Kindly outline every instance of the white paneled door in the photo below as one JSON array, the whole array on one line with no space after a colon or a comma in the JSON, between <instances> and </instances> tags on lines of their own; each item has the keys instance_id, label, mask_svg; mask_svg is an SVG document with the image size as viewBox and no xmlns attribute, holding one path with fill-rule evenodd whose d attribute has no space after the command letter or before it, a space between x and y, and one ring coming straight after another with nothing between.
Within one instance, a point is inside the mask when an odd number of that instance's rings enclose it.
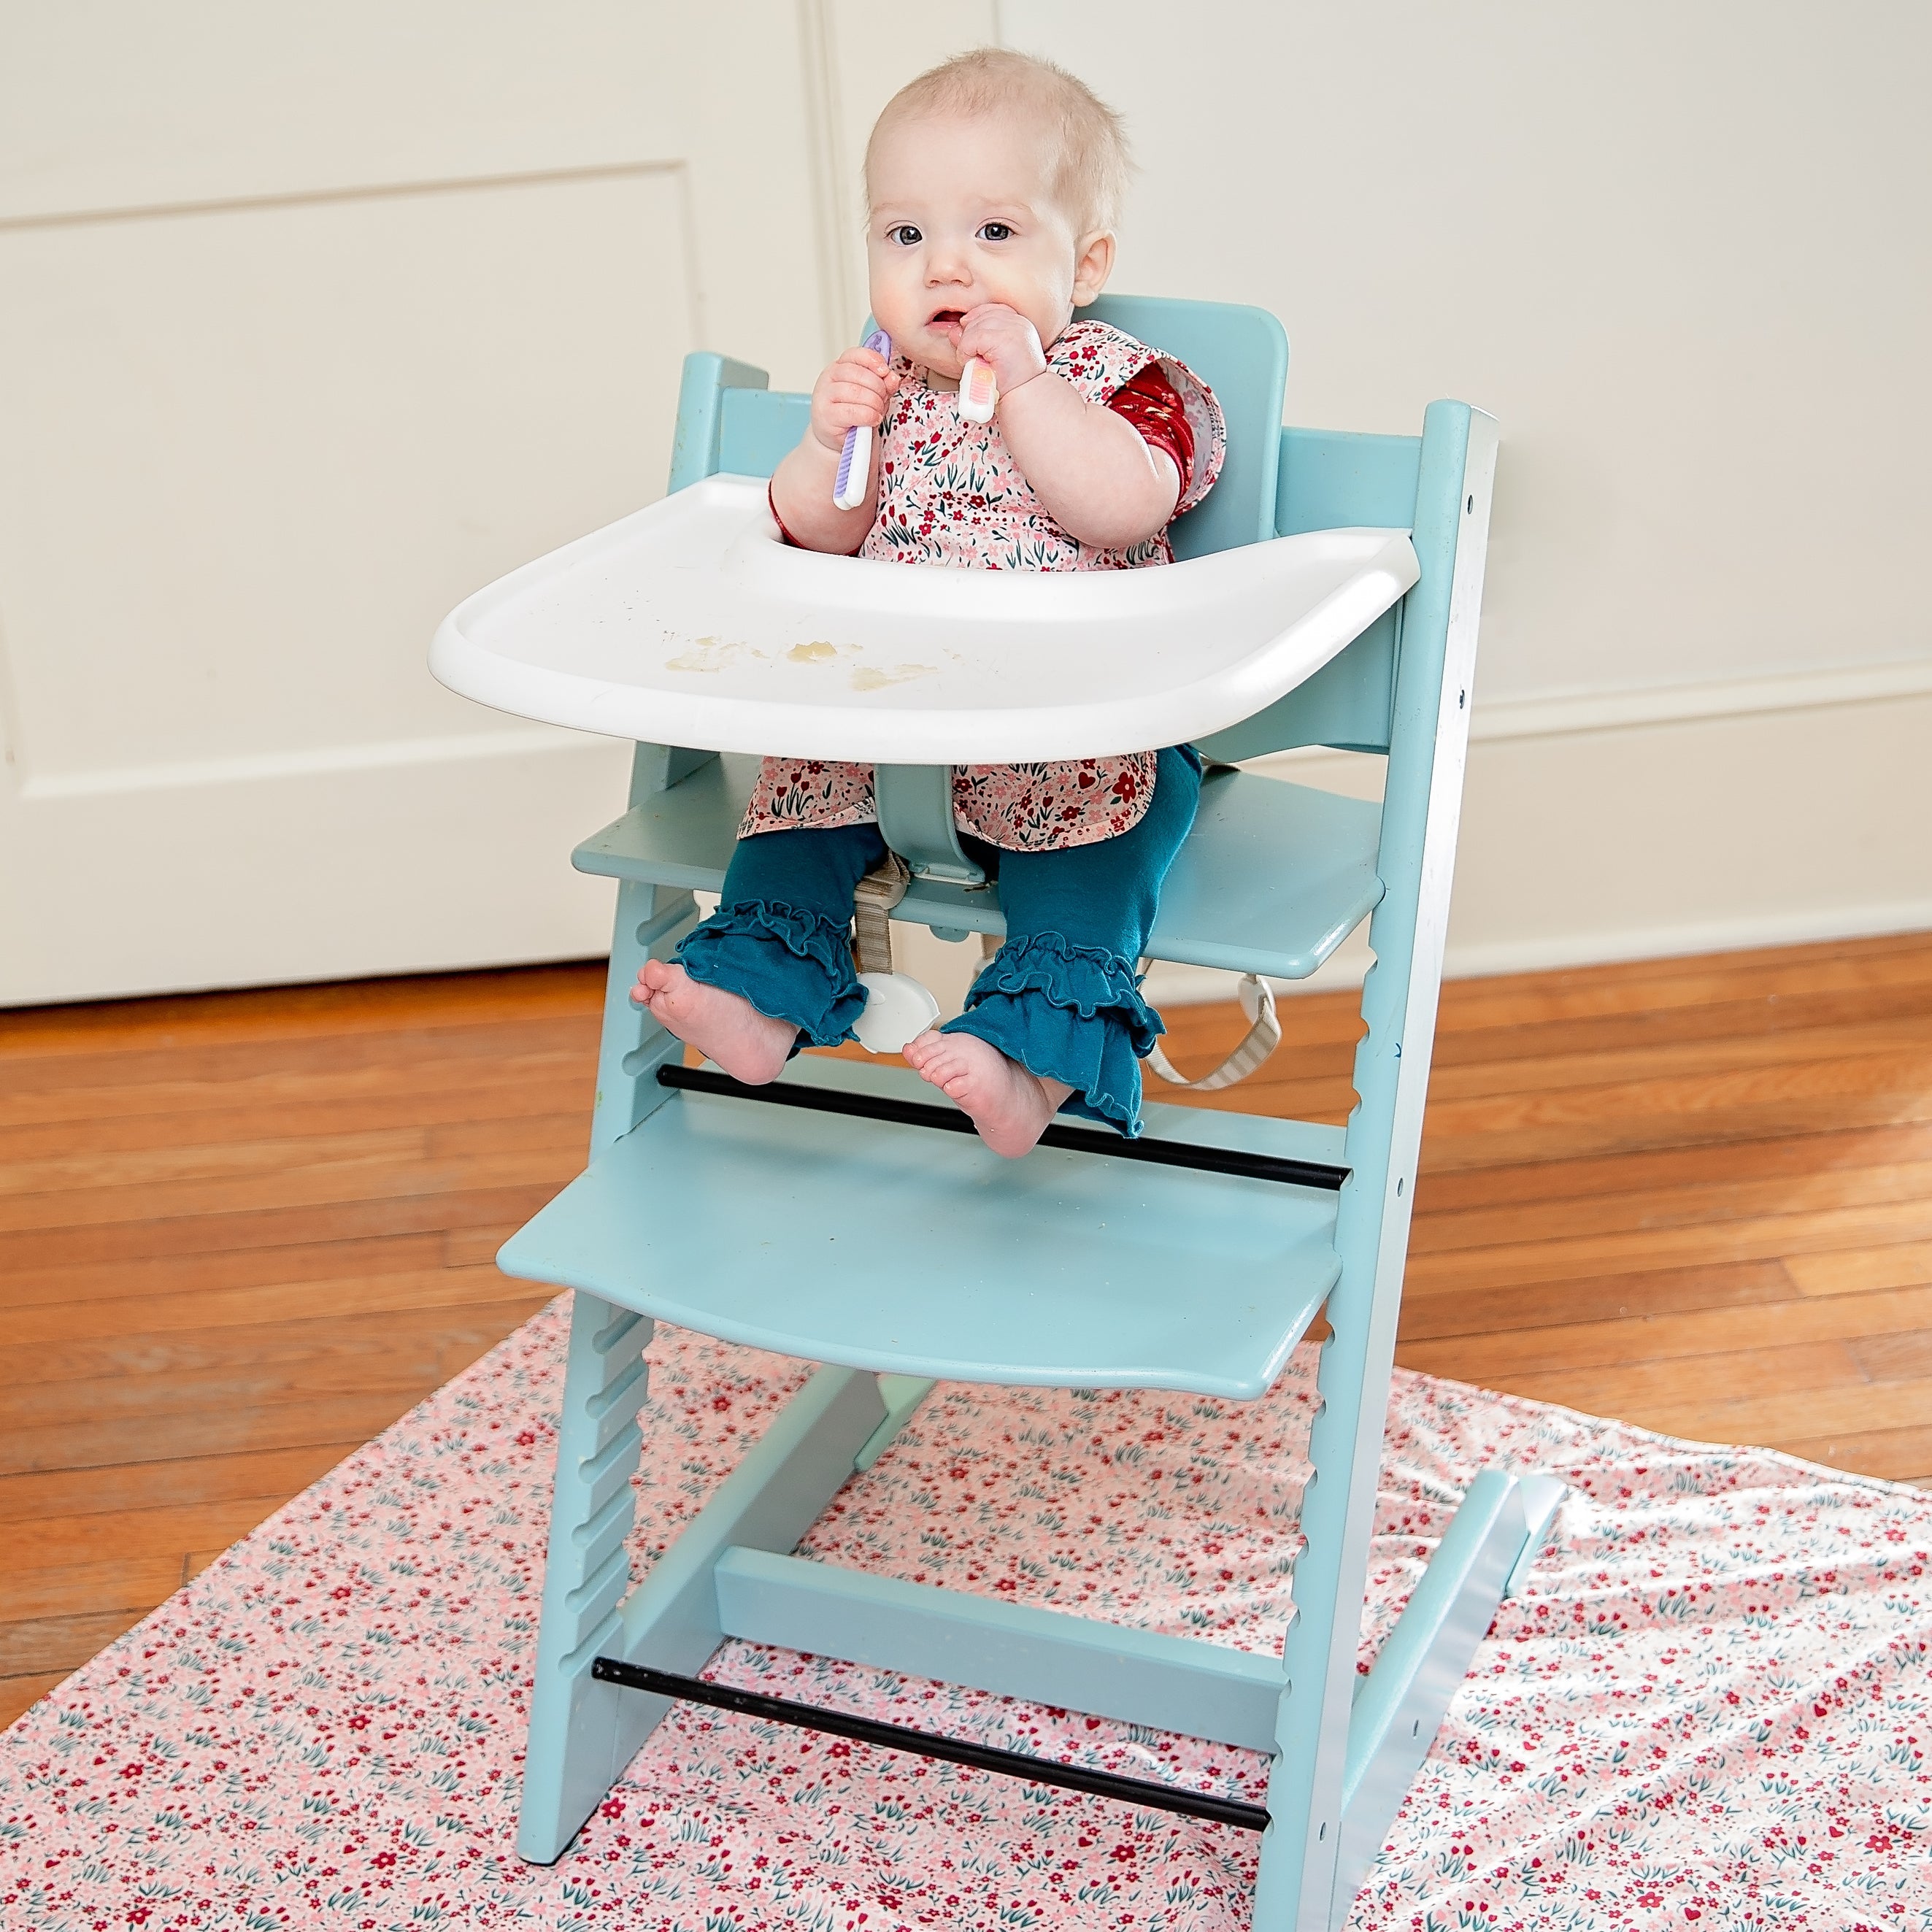
<instances>
[{"instance_id":1,"label":"white paneled door","mask_svg":"<svg viewBox=\"0 0 1932 1932\"><path fill-rule=\"evenodd\" d=\"M0 0L0 1004L584 955L608 944L608 890L569 872L569 845L622 806L626 748L492 716L440 690L423 668L433 626L462 596L523 560L651 500L663 488L681 356L700 343L764 363L786 386L806 386L848 299L832 219L838 118L818 10L771 0L718 8L590 0L566 7L471 0L188 1L74 0L40 8Z\"/></svg>"}]
</instances>

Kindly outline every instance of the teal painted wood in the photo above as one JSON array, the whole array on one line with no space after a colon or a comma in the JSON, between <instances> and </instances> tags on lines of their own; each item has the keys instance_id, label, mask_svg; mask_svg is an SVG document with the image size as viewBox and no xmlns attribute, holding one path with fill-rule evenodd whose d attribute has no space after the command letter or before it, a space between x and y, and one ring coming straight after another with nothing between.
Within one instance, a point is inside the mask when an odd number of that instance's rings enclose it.
<instances>
[{"instance_id":1,"label":"teal painted wood","mask_svg":"<svg viewBox=\"0 0 1932 1932\"><path fill-rule=\"evenodd\" d=\"M1277 496L1271 533L1286 536L1339 526L1408 527L1416 500L1420 439L1290 428L1280 431ZM1373 753L1388 750L1401 607L1396 607L1308 681L1249 720L1200 742L1204 755L1232 762L1310 744Z\"/></svg>"},{"instance_id":2,"label":"teal painted wood","mask_svg":"<svg viewBox=\"0 0 1932 1932\"><path fill-rule=\"evenodd\" d=\"M610 1333L610 1312L590 1295L579 1295L575 1306L518 1842L519 1856L541 1864L555 1862L670 1706L668 1700L598 1682L589 1674L596 1656L608 1655L688 1673L700 1670L722 1640L711 1572L718 1556L733 1544L791 1550L851 1472L853 1457L884 1413L872 1377L821 1370L783 1410L626 1600L629 1575L622 1542L631 1524L639 1438L634 1414L644 1387L622 1389L595 1357L597 1334ZM649 1321L626 1315L643 1341L651 1334Z\"/></svg>"},{"instance_id":3,"label":"teal painted wood","mask_svg":"<svg viewBox=\"0 0 1932 1932\"><path fill-rule=\"evenodd\" d=\"M904 858L916 878L970 889L978 889L985 884L985 872L964 855L955 824L950 766L878 765L874 767L875 802L880 832L891 850Z\"/></svg>"},{"instance_id":4,"label":"teal painted wood","mask_svg":"<svg viewBox=\"0 0 1932 1932\"><path fill-rule=\"evenodd\" d=\"M765 370L707 351L688 354L682 367L677 420L668 488L674 492L719 471L726 402L739 391L766 391L770 382ZM743 473L770 473L754 470Z\"/></svg>"},{"instance_id":5,"label":"teal painted wood","mask_svg":"<svg viewBox=\"0 0 1932 1932\"><path fill-rule=\"evenodd\" d=\"M883 1408L873 1378L842 1370L820 1370L791 1400L658 1560L622 1606L616 1628L600 1630L595 1653L688 1675L697 1674L722 1640L712 1573L719 1556L736 1544L782 1551L793 1549L850 1476L855 1450L876 1426ZM669 1711L671 1701L654 1694L622 1692L646 1736ZM634 1753L634 1743L578 1816L577 1829ZM572 1790L568 1810L577 1810L585 1795L580 1785Z\"/></svg>"},{"instance_id":6,"label":"teal painted wood","mask_svg":"<svg viewBox=\"0 0 1932 1932\"><path fill-rule=\"evenodd\" d=\"M1163 887L1150 950L1157 956L1186 963L1295 980L1307 976L1330 956L1379 900L1383 890L1374 858L1381 820L1378 805L1264 776L1224 771L1210 774L1203 785L1196 823Z\"/></svg>"},{"instance_id":7,"label":"teal painted wood","mask_svg":"<svg viewBox=\"0 0 1932 1932\"><path fill-rule=\"evenodd\" d=\"M1320 746L1364 753L1387 752L1402 606L1398 604L1303 684L1243 722L1198 740L1196 748L1208 760L1234 763L1304 746Z\"/></svg>"},{"instance_id":8,"label":"teal painted wood","mask_svg":"<svg viewBox=\"0 0 1932 1932\"><path fill-rule=\"evenodd\" d=\"M872 1466L937 1384L932 1378L887 1373L877 1376L880 1396L887 1410L885 1418L854 1457L854 1472L862 1472Z\"/></svg>"},{"instance_id":9,"label":"teal painted wood","mask_svg":"<svg viewBox=\"0 0 1932 1932\"><path fill-rule=\"evenodd\" d=\"M1378 806L1266 777L1222 771L1209 776L1195 826L1168 876L1148 953L1152 958L1295 980L1312 974L1373 907L1382 891L1375 862L1381 820ZM721 764L712 762L672 788L657 793L578 848L573 862L591 874L716 892L728 864L742 806ZM997 886L962 889L930 876L914 881L896 916L904 921L964 932L1004 932ZM916 838L885 803L894 848L904 852ZM934 782L926 795L935 805L945 794ZM881 768L896 778L921 768Z\"/></svg>"},{"instance_id":10,"label":"teal painted wood","mask_svg":"<svg viewBox=\"0 0 1932 1932\"><path fill-rule=\"evenodd\" d=\"M655 1077L658 1066L680 1054L682 1045L628 997L640 967L648 957L667 958L698 918L695 900L676 882L628 880L620 884L605 990L591 1140L592 1155L621 1138L665 1097ZM718 771L716 756L657 746L639 746L634 750L629 799L633 810L646 810L650 801L701 770Z\"/></svg>"},{"instance_id":11,"label":"teal painted wood","mask_svg":"<svg viewBox=\"0 0 1932 1932\"><path fill-rule=\"evenodd\" d=\"M1353 1900L1386 1837L1503 1598L1506 1581L1529 1535L1522 1485L1502 1470L1488 1469L1477 1474L1358 1694L1350 1716L1334 1897L1337 1902Z\"/></svg>"},{"instance_id":12,"label":"teal painted wood","mask_svg":"<svg viewBox=\"0 0 1932 1932\"><path fill-rule=\"evenodd\" d=\"M1546 1475L1530 1474L1517 1478L1528 1527L1523 1546L1504 1585L1504 1597L1516 1597L1526 1584L1528 1574L1553 1531L1569 1487L1558 1478Z\"/></svg>"},{"instance_id":13,"label":"teal painted wood","mask_svg":"<svg viewBox=\"0 0 1932 1932\"><path fill-rule=\"evenodd\" d=\"M590 1676L592 1659L621 1631L619 1606L630 1581L623 1544L634 1519L632 1478L642 1442L634 1418L647 1387L641 1352L653 1332L649 1319L580 1294L572 1309L518 1839L519 1856L546 1864L559 1856L656 1720L620 1691Z\"/></svg>"},{"instance_id":14,"label":"teal painted wood","mask_svg":"<svg viewBox=\"0 0 1932 1932\"><path fill-rule=\"evenodd\" d=\"M782 459L803 438L809 424L809 397L803 394L767 392L760 386L725 390L721 400L722 430L716 472L769 477Z\"/></svg>"},{"instance_id":15,"label":"teal painted wood","mask_svg":"<svg viewBox=\"0 0 1932 1932\"><path fill-rule=\"evenodd\" d=\"M728 1635L866 1665L1258 1750L1270 1749L1282 1678L1280 1660L1213 1644L786 1556L733 1549L718 1562L716 1572L719 1620Z\"/></svg>"},{"instance_id":16,"label":"teal painted wood","mask_svg":"<svg viewBox=\"0 0 1932 1932\"><path fill-rule=\"evenodd\" d=\"M1427 411L1412 527L1423 574L1407 599L1388 769L1379 870L1387 890L1370 929L1376 960L1362 990L1365 1034L1356 1054L1354 1084L1360 1100L1348 1126L1351 1180L1340 1193L1336 1236L1341 1274L1327 1306L1334 1333L1323 1351L1319 1380L1323 1402L1310 1440L1315 1475L1303 1498L1304 1549L1295 1576L1298 1618L1285 1646L1290 1691L1283 1699L1254 1922L1270 1932L1327 1932L1345 1918L1350 1901L1336 1889L1342 1790L1360 1614L1449 902L1496 449L1494 422L1462 404L1438 402Z\"/></svg>"},{"instance_id":17,"label":"teal painted wood","mask_svg":"<svg viewBox=\"0 0 1932 1932\"><path fill-rule=\"evenodd\" d=\"M1318 430L1288 426L1281 430L1274 533L1283 536L1341 527L1409 528L1417 502L1423 442L1421 437Z\"/></svg>"},{"instance_id":18,"label":"teal painted wood","mask_svg":"<svg viewBox=\"0 0 1932 1932\"><path fill-rule=\"evenodd\" d=\"M1228 425L1228 447L1221 477L1203 504L1172 526L1172 537L1177 556L1185 559L1253 542L1274 533L1280 450L1278 438L1289 356L1288 341L1277 319L1264 310L1247 306L1128 296L1102 296L1081 314L1107 323L1184 362L1214 389Z\"/></svg>"},{"instance_id":19,"label":"teal painted wood","mask_svg":"<svg viewBox=\"0 0 1932 1932\"><path fill-rule=\"evenodd\" d=\"M580 1288L722 1339L809 1359L919 1377L1077 1388L1160 1387L1246 1400L1270 1387L1335 1278L1333 1192L1043 1148L1018 1164L1004 1162L974 1137L680 1091L609 1150L504 1246L499 1264L512 1274ZM809 1064L786 1077L806 1082L818 1070Z\"/></svg>"},{"instance_id":20,"label":"teal painted wood","mask_svg":"<svg viewBox=\"0 0 1932 1932\"><path fill-rule=\"evenodd\" d=\"M782 1553L792 1550L853 1472L854 1457L886 1414L876 1382L869 1374L822 1367L773 1419L759 1439L652 1568L623 1608L622 1640L606 1654L688 1675L700 1669L726 1634L718 1620L713 1572L724 1551L734 1546Z\"/></svg>"}]
</instances>

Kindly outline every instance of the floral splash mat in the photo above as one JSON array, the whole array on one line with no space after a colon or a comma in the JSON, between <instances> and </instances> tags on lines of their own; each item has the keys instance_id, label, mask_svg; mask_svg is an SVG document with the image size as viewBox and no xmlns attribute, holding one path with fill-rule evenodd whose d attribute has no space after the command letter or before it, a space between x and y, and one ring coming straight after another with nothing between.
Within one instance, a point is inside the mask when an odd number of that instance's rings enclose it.
<instances>
[{"instance_id":1,"label":"floral splash mat","mask_svg":"<svg viewBox=\"0 0 1932 1932\"><path fill-rule=\"evenodd\" d=\"M21 1719L0 1742L0 1925L26 1928L532 1928L662 1932L889 1932L912 1926L1232 1932L1247 1925L1256 1841L1249 1834L707 1710L674 1711L558 1865L526 1868L512 1848L568 1302L560 1301L273 1518ZM1575 1490L1528 1592L1503 1607L1349 1923L1355 1928L1932 1928L1932 1496L1754 1450L1712 1448L1406 1372L1398 1376L1386 1450L1364 1659L1372 1655L1474 1471L1491 1462L1561 1474ZM1249 1406L1166 1396L944 1388L818 1526L806 1552L847 1564L1255 1648L1276 1643L1287 1610L1313 1361L1306 1352L1270 1398ZM1264 1767L1252 1755L786 1653L730 1645L712 1670L729 1681L1003 1744L1261 1799ZM664 1330L654 1345L635 1567L646 1568L798 1384L798 1365Z\"/></svg>"}]
</instances>

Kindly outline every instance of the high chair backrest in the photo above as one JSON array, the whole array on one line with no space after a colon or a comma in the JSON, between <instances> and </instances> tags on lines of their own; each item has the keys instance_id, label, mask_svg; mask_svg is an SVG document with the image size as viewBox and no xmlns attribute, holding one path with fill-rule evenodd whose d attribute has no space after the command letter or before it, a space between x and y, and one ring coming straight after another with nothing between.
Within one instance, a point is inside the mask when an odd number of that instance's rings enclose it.
<instances>
[{"instance_id":1,"label":"high chair backrest","mask_svg":"<svg viewBox=\"0 0 1932 1932\"><path fill-rule=\"evenodd\" d=\"M1262 540L1275 532L1279 438L1288 365L1288 343L1280 322L1268 311L1246 305L1118 295L1101 298L1078 315L1108 324L1186 364L1214 391L1227 422L1228 446L1222 473L1203 504L1174 524L1171 535L1177 557L1190 558Z\"/></svg>"}]
</instances>

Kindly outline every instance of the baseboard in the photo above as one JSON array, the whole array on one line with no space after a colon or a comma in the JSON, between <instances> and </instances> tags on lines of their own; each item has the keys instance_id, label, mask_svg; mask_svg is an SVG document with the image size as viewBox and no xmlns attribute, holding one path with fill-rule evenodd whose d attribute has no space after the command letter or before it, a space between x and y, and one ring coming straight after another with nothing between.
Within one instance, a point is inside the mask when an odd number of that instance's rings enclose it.
<instances>
[{"instance_id":1,"label":"baseboard","mask_svg":"<svg viewBox=\"0 0 1932 1932\"><path fill-rule=\"evenodd\" d=\"M1868 704L1932 694L1932 657L1912 657L1889 662L1694 684L1485 700L1479 689L1472 722L1472 740L1554 736L1782 712L1814 712L1844 705Z\"/></svg>"}]
</instances>

